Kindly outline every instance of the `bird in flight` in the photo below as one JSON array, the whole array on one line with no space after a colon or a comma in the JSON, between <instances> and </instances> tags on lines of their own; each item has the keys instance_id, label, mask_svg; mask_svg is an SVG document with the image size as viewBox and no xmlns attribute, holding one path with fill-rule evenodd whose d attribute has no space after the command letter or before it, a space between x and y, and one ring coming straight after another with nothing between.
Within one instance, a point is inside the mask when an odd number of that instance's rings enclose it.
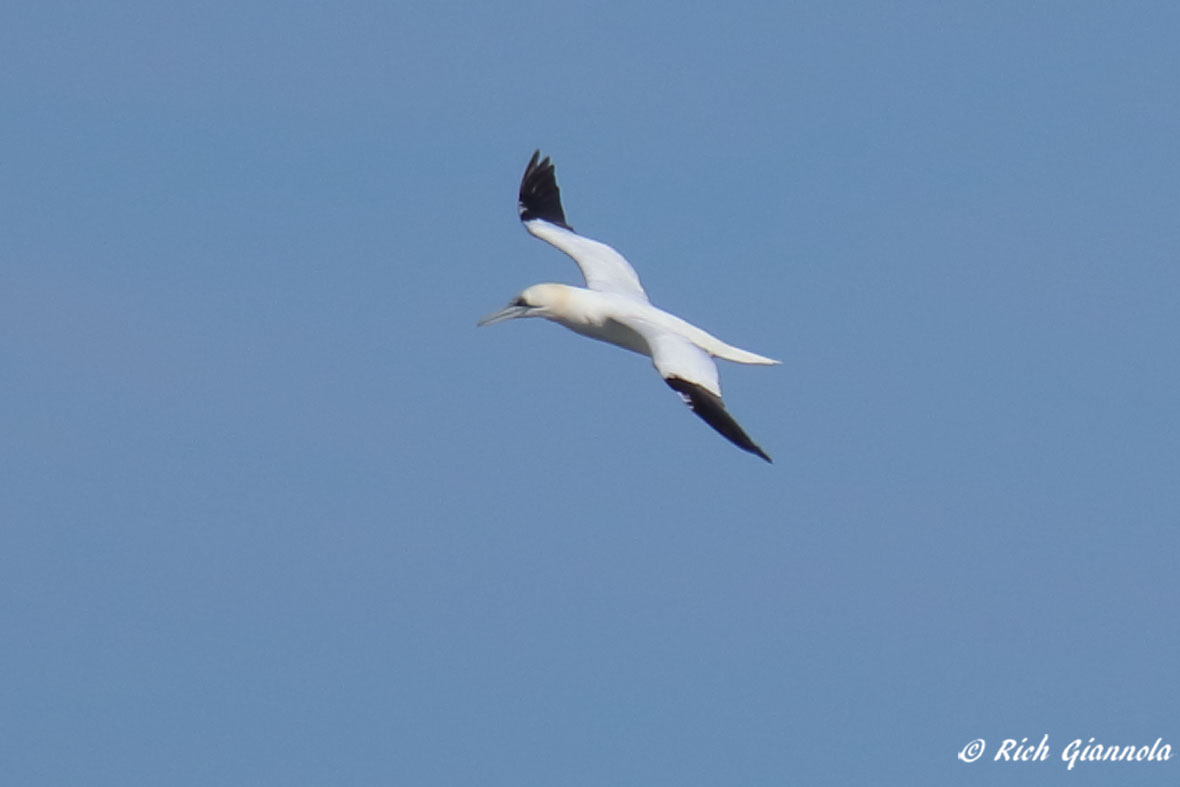
<instances>
[{"instance_id":1,"label":"bird in flight","mask_svg":"<svg viewBox=\"0 0 1180 787\"><path fill-rule=\"evenodd\" d=\"M543 317L580 334L648 356L663 379L701 419L735 445L771 463L771 458L752 441L724 407L715 357L743 364L772 365L780 362L728 345L703 330L651 304L634 269L625 258L609 246L576 233L566 221L552 163L537 150L530 159L520 185L518 208L521 221L528 232L570 256L580 268L586 283L585 288L553 283L536 284L521 291L508 306L478 321L481 326L523 317Z\"/></svg>"}]
</instances>

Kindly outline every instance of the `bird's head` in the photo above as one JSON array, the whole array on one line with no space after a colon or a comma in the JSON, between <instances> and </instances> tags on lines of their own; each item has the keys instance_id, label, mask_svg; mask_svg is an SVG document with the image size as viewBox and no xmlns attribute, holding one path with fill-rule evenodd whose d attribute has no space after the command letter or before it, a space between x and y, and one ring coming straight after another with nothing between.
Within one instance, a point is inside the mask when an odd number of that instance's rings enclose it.
<instances>
[{"instance_id":1,"label":"bird's head","mask_svg":"<svg viewBox=\"0 0 1180 787\"><path fill-rule=\"evenodd\" d=\"M564 285L552 284L537 284L527 288L520 293L504 308L486 316L478 321L478 326L485 326L512 319L527 317L549 317L553 312L554 307L559 307L565 298Z\"/></svg>"}]
</instances>

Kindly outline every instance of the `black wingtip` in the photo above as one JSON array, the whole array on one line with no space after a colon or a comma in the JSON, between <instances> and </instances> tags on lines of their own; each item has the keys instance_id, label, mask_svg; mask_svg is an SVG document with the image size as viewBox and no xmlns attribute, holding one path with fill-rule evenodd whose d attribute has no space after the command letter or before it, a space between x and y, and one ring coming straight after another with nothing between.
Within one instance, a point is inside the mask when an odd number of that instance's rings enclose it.
<instances>
[{"instance_id":1,"label":"black wingtip","mask_svg":"<svg viewBox=\"0 0 1180 787\"><path fill-rule=\"evenodd\" d=\"M519 194L518 207L521 221L540 219L573 231L566 222L553 167L549 157L541 158L540 149L534 151L522 178Z\"/></svg>"},{"instance_id":2,"label":"black wingtip","mask_svg":"<svg viewBox=\"0 0 1180 787\"><path fill-rule=\"evenodd\" d=\"M677 377L665 378L665 382L682 397L695 413L715 430L738 447L759 457L769 463L773 463L771 457L755 444L727 411L720 397L712 393L701 386Z\"/></svg>"}]
</instances>

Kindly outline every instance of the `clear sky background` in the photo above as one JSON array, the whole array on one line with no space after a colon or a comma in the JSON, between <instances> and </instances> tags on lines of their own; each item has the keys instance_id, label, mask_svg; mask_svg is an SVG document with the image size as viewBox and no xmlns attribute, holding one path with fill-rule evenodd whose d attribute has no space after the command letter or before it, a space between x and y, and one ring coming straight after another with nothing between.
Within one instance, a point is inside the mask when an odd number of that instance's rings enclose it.
<instances>
[{"instance_id":1,"label":"clear sky background","mask_svg":"<svg viewBox=\"0 0 1180 787\"><path fill-rule=\"evenodd\" d=\"M372 3L70 3L36 0L0 10L0 769L10 785L333 785L1176 784L1180 763L1082 764L1068 774L1057 756L1069 740L1180 746L1180 315L1180 11L1174 3ZM776 461L770 466L730 445L692 415L643 359L535 320L477 329L474 322L535 281L579 282L575 266L518 226L515 189L535 146L554 156L570 223L630 257L655 302L739 346L784 360L779 368L721 365L729 409ZM1049 763L991 763L1000 739L1050 735ZM968 766L955 756L973 738L989 743L983 760Z\"/></svg>"}]
</instances>

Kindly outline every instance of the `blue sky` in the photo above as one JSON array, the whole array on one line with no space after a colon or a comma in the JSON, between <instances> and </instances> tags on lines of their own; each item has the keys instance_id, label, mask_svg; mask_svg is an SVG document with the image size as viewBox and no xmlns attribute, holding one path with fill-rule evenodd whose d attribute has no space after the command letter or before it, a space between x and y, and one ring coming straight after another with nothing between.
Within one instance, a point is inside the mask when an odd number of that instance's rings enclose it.
<instances>
[{"instance_id":1,"label":"blue sky","mask_svg":"<svg viewBox=\"0 0 1180 787\"><path fill-rule=\"evenodd\" d=\"M1179 746L1180 319L1180 103L1176 89L1180 14L1171 3L779 4L332 3L74 4L40 1L0 11L0 364L5 394L0 414L0 766L14 784L1124 784L1175 783L1180 762L1064 765L1056 758L1070 739ZM533 320L477 330L474 322L534 281L578 281L569 260L520 230L514 204L520 174L535 146L554 156L570 223L630 257L654 301L741 347L784 360L781 368L722 366L729 409L776 461L769 466L729 445L686 410L642 359ZM992 763L1000 740L1049 734L1052 761ZM989 747L974 765L955 758L976 737Z\"/></svg>"}]
</instances>

